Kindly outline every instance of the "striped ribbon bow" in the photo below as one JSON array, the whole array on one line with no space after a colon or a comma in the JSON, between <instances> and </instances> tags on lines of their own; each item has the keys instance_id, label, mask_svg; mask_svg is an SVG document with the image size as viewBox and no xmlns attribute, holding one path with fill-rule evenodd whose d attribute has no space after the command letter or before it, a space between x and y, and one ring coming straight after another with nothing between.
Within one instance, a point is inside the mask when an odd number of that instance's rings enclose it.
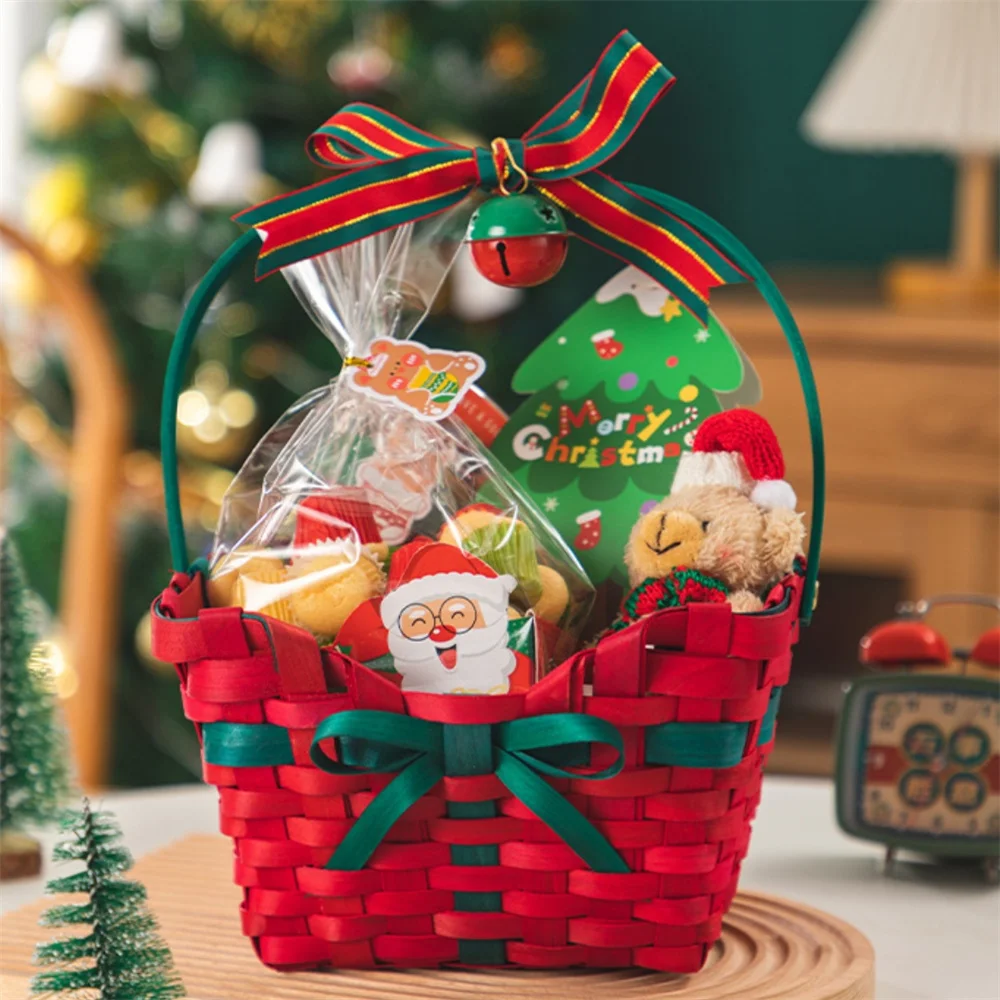
<instances>
[{"instance_id":1,"label":"striped ribbon bow","mask_svg":"<svg viewBox=\"0 0 1000 1000\"><path fill-rule=\"evenodd\" d=\"M648 112L674 82L674 76L630 33L623 30L608 46L591 72L554 108L519 139L495 139L489 149L466 147L423 131L373 105L358 103L347 104L310 137L306 149L320 165L349 172L276 198L238 214L234 219L257 229L263 241L257 264L257 277L386 230L438 214L458 204L475 188L512 195L530 188L565 210L574 234L640 269L664 286L702 321L706 320L710 288L744 280L746 276L711 241L656 201L656 193L619 182L597 168L621 150Z\"/></svg>"}]
</instances>

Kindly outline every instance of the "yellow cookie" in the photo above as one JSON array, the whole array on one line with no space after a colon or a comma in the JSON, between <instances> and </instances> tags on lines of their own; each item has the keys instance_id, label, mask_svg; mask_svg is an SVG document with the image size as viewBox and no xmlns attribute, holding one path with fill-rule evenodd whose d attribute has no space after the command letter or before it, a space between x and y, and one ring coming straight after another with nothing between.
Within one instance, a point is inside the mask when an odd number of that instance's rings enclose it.
<instances>
[{"instance_id":1,"label":"yellow cookie","mask_svg":"<svg viewBox=\"0 0 1000 1000\"><path fill-rule=\"evenodd\" d=\"M259 578L267 580L270 572L269 565L273 564L282 567L279 560L264 556L252 554L255 550L249 546L229 553L216 566L206 584L207 594L210 606L215 607L237 606L241 603L236 598L236 587L239 575L247 572L252 576L256 576L255 564L265 575Z\"/></svg>"},{"instance_id":2,"label":"yellow cookie","mask_svg":"<svg viewBox=\"0 0 1000 1000\"><path fill-rule=\"evenodd\" d=\"M363 554L354 564L346 555L299 557L291 567L290 577L302 579L302 588L289 595L296 622L318 635L334 638L351 613L363 602L381 594L385 585L385 575L374 560ZM340 572L333 573L334 567L340 567Z\"/></svg>"},{"instance_id":3,"label":"yellow cookie","mask_svg":"<svg viewBox=\"0 0 1000 1000\"><path fill-rule=\"evenodd\" d=\"M287 571L281 559L257 556L250 559L238 568L236 581L233 590L233 604L252 612L258 612L290 623L294 621L291 605L284 593L276 599L265 603L268 593L267 585L282 584L287 581Z\"/></svg>"},{"instance_id":4,"label":"yellow cookie","mask_svg":"<svg viewBox=\"0 0 1000 1000\"><path fill-rule=\"evenodd\" d=\"M540 597L533 607L536 615L543 620L555 624L560 620L569 602L569 588L564 578L553 568L543 565L539 565L538 570L542 585L542 592Z\"/></svg>"},{"instance_id":5,"label":"yellow cookie","mask_svg":"<svg viewBox=\"0 0 1000 1000\"><path fill-rule=\"evenodd\" d=\"M233 594L237 577L236 569L227 568L222 572L211 576L206 582L206 589L208 601L211 607L225 607L234 606Z\"/></svg>"},{"instance_id":6,"label":"yellow cookie","mask_svg":"<svg viewBox=\"0 0 1000 1000\"><path fill-rule=\"evenodd\" d=\"M389 556L389 547L387 543L381 542L376 542L372 543L367 543L363 545L363 549L370 555L371 555L380 566L384 566Z\"/></svg>"}]
</instances>

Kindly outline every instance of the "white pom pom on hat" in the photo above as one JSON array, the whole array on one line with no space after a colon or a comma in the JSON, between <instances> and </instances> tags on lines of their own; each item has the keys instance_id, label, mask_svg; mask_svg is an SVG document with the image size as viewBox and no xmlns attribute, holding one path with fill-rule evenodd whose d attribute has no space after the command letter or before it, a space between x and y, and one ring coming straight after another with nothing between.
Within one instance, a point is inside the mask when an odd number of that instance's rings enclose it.
<instances>
[{"instance_id":1,"label":"white pom pom on hat","mask_svg":"<svg viewBox=\"0 0 1000 1000\"><path fill-rule=\"evenodd\" d=\"M779 443L768 421L752 410L734 409L710 416L700 426L695 437L692 451L681 456L670 493L675 493L688 486L718 485L735 487L746 492L754 503L765 508L795 508L797 500L793 489L784 478L784 462Z\"/></svg>"},{"instance_id":2,"label":"white pom pom on hat","mask_svg":"<svg viewBox=\"0 0 1000 1000\"><path fill-rule=\"evenodd\" d=\"M780 479L773 480L761 480L755 485L750 494L751 500L759 506L770 509L777 508L786 508L794 510L797 502L797 497L792 487L786 480Z\"/></svg>"}]
</instances>

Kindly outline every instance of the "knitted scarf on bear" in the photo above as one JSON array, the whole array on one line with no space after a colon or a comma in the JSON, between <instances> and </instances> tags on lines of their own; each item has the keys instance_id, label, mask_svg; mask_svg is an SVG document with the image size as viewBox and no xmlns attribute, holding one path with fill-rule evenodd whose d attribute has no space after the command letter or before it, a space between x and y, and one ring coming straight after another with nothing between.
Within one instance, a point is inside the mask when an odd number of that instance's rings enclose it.
<instances>
[{"instance_id":1,"label":"knitted scarf on bear","mask_svg":"<svg viewBox=\"0 0 1000 1000\"><path fill-rule=\"evenodd\" d=\"M664 578L649 577L634 587L624 599L618 616L609 631L621 630L659 609L682 606L691 603L724 603L728 598L728 589L722 582L697 570L685 567L677 567Z\"/></svg>"}]
</instances>

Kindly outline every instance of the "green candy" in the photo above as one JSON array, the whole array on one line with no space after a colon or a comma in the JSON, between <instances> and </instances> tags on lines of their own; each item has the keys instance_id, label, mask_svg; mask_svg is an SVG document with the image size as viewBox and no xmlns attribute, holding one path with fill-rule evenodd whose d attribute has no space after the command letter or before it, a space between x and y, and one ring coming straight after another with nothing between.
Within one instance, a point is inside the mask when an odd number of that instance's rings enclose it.
<instances>
[{"instance_id":1,"label":"green candy","mask_svg":"<svg viewBox=\"0 0 1000 1000\"><path fill-rule=\"evenodd\" d=\"M509 574L517 580L518 586L515 594L523 597L529 605L534 605L541 596L542 584L539 572L534 538L525 524L504 519L500 519L495 522L475 529L462 539L463 550L480 559L501 575Z\"/></svg>"}]
</instances>

